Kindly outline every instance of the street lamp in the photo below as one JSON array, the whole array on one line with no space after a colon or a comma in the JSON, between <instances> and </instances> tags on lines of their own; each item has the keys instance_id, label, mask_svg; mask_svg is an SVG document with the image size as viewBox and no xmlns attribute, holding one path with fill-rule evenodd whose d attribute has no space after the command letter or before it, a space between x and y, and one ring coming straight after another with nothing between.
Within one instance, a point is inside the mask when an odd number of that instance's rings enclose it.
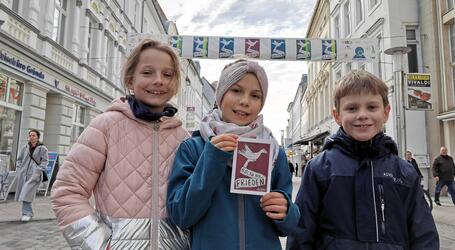
<instances>
[{"instance_id":1,"label":"street lamp","mask_svg":"<svg viewBox=\"0 0 455 250\"><path fill-rule=\"evenodd\" d=\"M405 154L406 148L406 126L405 128L406 120L404 107L403 90L403 55L411 52L411 48L403 46L396 46L388 49L384 51L385 54L393 56L392 60L396 62L393 64L394 92L395 108L394 106L395 120L395 133L400 155L402 158Z\"/></svg>"}]
</instances>

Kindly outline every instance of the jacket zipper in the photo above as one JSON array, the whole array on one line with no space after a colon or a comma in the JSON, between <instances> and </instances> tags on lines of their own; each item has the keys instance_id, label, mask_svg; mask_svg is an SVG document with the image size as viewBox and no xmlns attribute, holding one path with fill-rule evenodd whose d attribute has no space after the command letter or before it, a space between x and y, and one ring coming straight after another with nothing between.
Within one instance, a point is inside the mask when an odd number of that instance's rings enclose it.
<instances>
[{"instance_id":1,"label":"jacket zipper","mask_svg":"<svg viewBox=\"0 0 455 250\"><path fill-rule=\"evenodd\" d=\"M385 206L384 191L383 186L382 184L378 184L378 188L380 203L380 205L382 216L381 226L382 234L385 235Z\"/></svg>"},{"instance_id":2,"label":"jacket zipper","mask_svg":"<svg viewBox=\"0 0 455 250\"><path fill-rule=\"evenodd\" d=\"M375 192L374 178L374 174L373 163L374 162L370 161L371 175L371 180L372 190L374 206L375 219L376 233L376 241L379 242L379 236L378 221L377 208Z\"/></svg>"},{"instance_id":3,"label":"jacket zipper","mask_svg":"<svg viewBox=\"0 0 455 250\"><path fill-rule=\"evenodd\" d=\"M153 135L152 144L153 142L152 151L152 166L151 185L152 189L151 210L151 236L150 249L158 249L159 243L158 244L159 221L159 189L158 191L159 185L159 137L158 130L159 132L160 122L154 122L153 127Z\"/></svg>"}]
</instances>

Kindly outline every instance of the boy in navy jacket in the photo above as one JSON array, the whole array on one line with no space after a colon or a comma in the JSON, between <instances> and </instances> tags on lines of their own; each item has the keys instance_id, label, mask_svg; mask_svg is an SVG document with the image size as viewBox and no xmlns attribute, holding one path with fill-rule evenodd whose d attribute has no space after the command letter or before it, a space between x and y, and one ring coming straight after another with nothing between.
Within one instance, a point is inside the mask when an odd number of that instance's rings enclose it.
<instances>
[{"instance_id":1,"label":"boy in navy jacket","mask_svg":"<svg viewBox=\"0 0 455 250\"><path fill-rule=\"evenodd\" d=\"M439 239L432 215L424 198L418 175L406 162L397 155L397 147L394 141L383 133L383 127L389 116L390 108L387 97L389 89L382 80L365 71L351 71L338 82L334 95L334 107L332 114L340 129L325 142L322 152L308 163L296 200L301 216L298 227L288 239L288 249L295 249L439 249Z\"/></svg>"}]
</instances>

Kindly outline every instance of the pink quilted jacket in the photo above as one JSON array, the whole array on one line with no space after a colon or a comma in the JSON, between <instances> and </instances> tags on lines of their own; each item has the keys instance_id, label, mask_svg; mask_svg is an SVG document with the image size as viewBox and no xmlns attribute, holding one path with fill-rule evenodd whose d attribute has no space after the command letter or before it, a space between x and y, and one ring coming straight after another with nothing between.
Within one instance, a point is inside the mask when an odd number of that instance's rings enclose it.
<instances>
[{"instance_id":1,"label":"pink quilted jacket","mask_svg":"<svg viewBox=\"0 0 455 250\"><path fill-rule=\"evenodd\" d=\"M112 221L120 219L146 219L143 223L159 220L167 217L166 204L167 181L174 157L175 152L182 141L188 137L188 133L181 127L181 121L176 118L163 117L160 122L146 122L135 118L125 98L119 98L112 103L106 112L96 117L84 131L73 146L59 171L52 189L52 205L61 229L72 247L80 247L86 243L77 242L86 239L72 239L82 223L100 223L108 226L103 230L107 230L110 238L115 237L116 232ZM88 203L93 191L95 199L95 208ZM88 220L92 215L98 215L94 221ZM92 249L90 246L82 249Z\"/></svg>"}]
</instances>

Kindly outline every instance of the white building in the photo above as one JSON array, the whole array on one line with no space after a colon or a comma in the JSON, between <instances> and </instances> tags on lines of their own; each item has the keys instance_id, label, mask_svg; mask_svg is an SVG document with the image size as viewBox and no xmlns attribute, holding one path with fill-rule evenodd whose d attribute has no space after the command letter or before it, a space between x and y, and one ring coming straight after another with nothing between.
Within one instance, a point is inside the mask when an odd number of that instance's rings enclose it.
<instances>
[{"instance_id":1,"label":"white building","mask_svg":"<svg viewBox=\"0 0 455 250\"><path fill-rule=\"evenodd\" d=\"M301 144L306 144L309 146L305 151L310 158L319 151L325 138L330 134L336 131L338 127L331 117L331 110L333 106L332 96L333 90L332 71L332 62L317 62L313 61L308 63L308 86L306 90L303 94L302 103L302 114L301 131L300 140L296 143ZM307 38L331 38L330 29L330 23L329 0L317 0L315 8L307 32Z\"/></svg>"},{"instance_id":2,"label":"white building","mask_svg":"<svg viewBox=\"0 0 455 250\"><path fill-rule=\"evenodd\" d=\"M287 136L289 143L285 146L288 152L289 158L292 163L296 163L301 164L302 155L306 154L307 148L303 145L308 145L308 143L304 143L301 141L302 137L302 131L308 131L308 124L307 115L304 114L304 105L302 105L303 97L305 92L307 88L307 75L303 74L297 90L294 97L293 101L288 105L288 109L289 117L287 129Z\"/></svg>"},{"instance_id":3,"label":"white building","mask_svg":"<svg viewBox=\"0 0 455 250\"><path fill-rule=\"evenodd\" d=\"M331 36L338 38L379 38L379 63L371 63L333 64L333 83L351 69L364 69L384 80L389 87L389 99L392 109L388 121L385 126L385 133L392 137L397 142L400 155L404 156L406 150L412 151L419 164L423 174L428 178L429 158L427 146L426 124L425 120L426 112L407 110L403 108L404 102L400 99L399 84L402 73L428 73L429 68L425 66L422 56L422 44L425 44L425 37L421 31L421 10L419 10L419 3L413 0L394 1L390 0L347 0L337 1L330 1ZM384 52L397 47L407 47L411 49L410 53L402 55L388 55Z\"/></svg>"},{"instance_id":4,"label":"white building","mask_svg":"<svg viewBox=\"0 0 455 250\"><path fill-rule=\"evenodd\" d=\"M7 158L7 169L14 170L14 164L18 150L26 143L28 130L34 128L42 132L42 139L50 151L58 151L62 163L72 144L94 116L102 112L113 99L125 94L121 82L121 66L126 57L127 45L127 34L146 32L156 34L165 34L172 31L173 27L155 0L112 0L108 1L94 0L49 0L35 1L13 0L0 0L0 152L2 159ZM190 105L195 106L198 114L202 113L202 85L199 75L199 67L194 62L186 60L182 64L182 89L181 94L174 99L174 104L179 107L179 116L184 119L187 112L180 113ZM191 98L180 99L182 92ZM199 114L195 122L201 119Z\"/></svg>"},{"instance_id":5,"label":"white building","mask_svg":"<svg viewBox=\"0 0 455 250\"><path fill-rule=\"evenodd\" d=\"M213 85L204 77L202 77L203 85L203 103L202 116L204 116L206 115L214 108L215 104L215 89Z\"/></svg>"}]
</instances>

